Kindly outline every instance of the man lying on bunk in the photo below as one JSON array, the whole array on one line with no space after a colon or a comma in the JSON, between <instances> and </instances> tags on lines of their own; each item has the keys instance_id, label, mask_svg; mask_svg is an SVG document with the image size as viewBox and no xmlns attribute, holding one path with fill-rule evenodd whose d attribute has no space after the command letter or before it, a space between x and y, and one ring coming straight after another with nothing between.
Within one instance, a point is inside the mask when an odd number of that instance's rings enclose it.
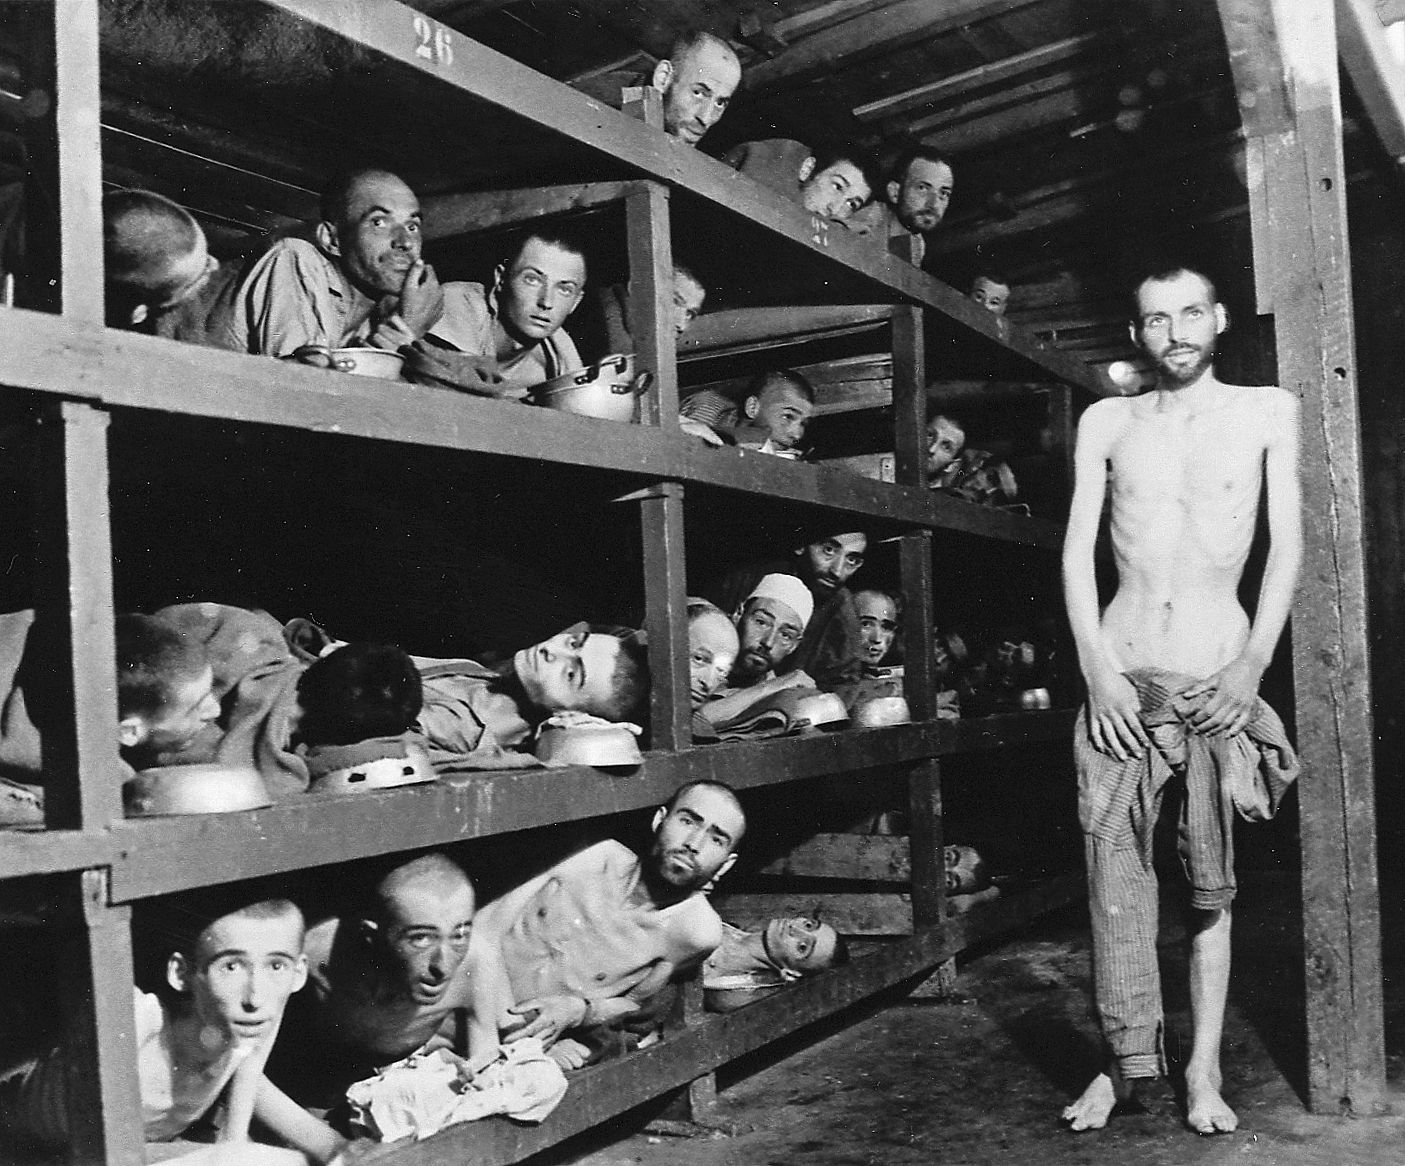
<instances>
[{"instance_id":1,"label":"man lying on bunk","mask_svg":"<svg viewBox=\"0 0 1405 1166\"><path fill-rule=\"evenodd\" d=\"M295 904L283 899L237 900L234 892L221 888L161 904L152 942L160 942L162 982L154 993L134 988L136 1064L145 1139L150 1142L173 1141L219 1105L219 1143L248 1143L251 1117L320 1164L333 1160L345 1143L327 1125L306 1112L264 1078L264 1067L280 1029L286 1004L307 980L303 917ZM61 1047L10 1072L0 1083L0 1131L25 1145L60 1147L68 1142L72 1110L67 1097L74 1071L67 1050Z\"/></svg>"},{"instance_id":2,"label":"man lying on bunk","mask_svg":"<svg viewBox=\"0 0 1405 1166\"><path fill-rule=\"evenodd\" d=\"M851 232L874 239L886 247L890 238L908 236L916 243L914 259L919 266L925 254L926 238L941 222L947 210L954 184L953 171L949 161L932 148L920 145L903 152L894 166L891 179L882 187L882 193L845 223Z\"/></svg>"},{"instance_id":3,"label":"man lying on bunk","mask_svg":"<svg viewBox=\"0 0 1405 1166\"><path fill-rule=\"evenodd\" d=\"M220 713L212 691L213 673L203 646L166 621L149 615L119 615L115 625L118 714L118 743L123 762L137 770L153 764L165 751L182 749L198 738ZM5 714L0 720L0 826L43 824L43 756L41 730L54 717L57 678L48 665L52 657L41 625L36 624L34 610L0 614L0 683Z\"/></svg>"},{"instance_id":4,"label":"man lying on bunk","mask_svg":"<svg viewBox=\"0 0 1405 1166\"><path fill-rule=\"evenodd\" d=\"M777 671L790 660L799 646L814 609L814 598L801 580L792 574L772 573L759 580L736 610L739 649L725 688L716 693L702 710L713 726L733 721L759 702L787 688L814 688L814 681L802 670Z\"/></svg>"},{"instance_id":5,"label":"man lying on bunk","mask_svg":"<svg viewBox=\"0 0 1405 1166\"><path fill-rule=\"evenodd\" d=\"M801 669L821 690L834 691L857 680L862 675L861 640L855 606L848 584L864 563L868 541L865 532L830 533L794 548L790 554L749 563L728 572L712 596L723 610L736 611L764 574L781 573L798 576L809 592L814 604L813 613L806 622L802 639L791 655L775 668L780 673Z\"/></svg>"},{"instance_id":6,"label":"man lying on bunk","mask_svg":"<svg viewBox=\"0 0 1405 1166\"><path fill-rule=\"evenodd\" d=\"M227 338L217 322L227 318L230 302L243 270L240 262L222 264L210 254L203 228L185 208L152 191L129 189L110 192L103 197L105 297L106 323L111 326L214 347L226 346Z\"/></svg>"},{"instance_id":7,"label":"man lying on bunk","mask_svg":"<svg viewBox=\"0 0 1405 1166\"><path fill-rule=\"evenodd\" d=\"M589 1029L628 1020L677 975L698 966L722 941L722 923L703 893L732 866L747 821L736 794L723 783L706 780L684 784L654 816L651 847L641 858L616 840L602 841L566 859L481 909L475 923L470 953L484 961L499 960L508 989L496 1013L510 1043L529 1036L541 1037L564 1068L580 1067L592 1053Z\"/></svg>"},{"instance_id":8,"label":"man lying on bunk","mask_svg":"<svg viewBox=\"0 0 1405 1166\"><path fill-rule=\"evenodd\" d=\"M832 926L812 915L768 918L758 931L748 931L723 921L723 941L704 963L702 975L706 1010L728 1013L777 991L786 984L831 967L846 964L850 958L847 944Z\"/></svg>"},{"instance_id":9,"label":"man lying on bunk","mask_svg":"<svg viewBox=\"0 0 1405 1166\"><path fill-rule=\"evenodd\" d=\"M414 1053L447 1047L477 1061L496 1053L498 1033L489 1013L486 1023L472 1008L472 993L478 979L468 953L475 908L474 888L464 870L440 853L428 853L390 867L347 913L320 921L309 929L305 948L310 988L291 1002L268 1069L269 1078L303 1106L325 1110L340 1105L349 1086Z\"/></svg>"},{"instance_id":10,"label":"man lying on bunk","mask_svg":"<svg viewBox=\"0 0 1405 1166\"><path fill-rule=\"evenodd\" d=\"M936 414L926 423L925 436L927 453L926 470L929 486L936 487L942 474L960 455L964 447L966 436L964 429L959 423L942 414Z\"/></svg>"},{"instance_id":11,"label":"man lying on bunk","mask_svg":"<svg viewBox=\"0 0 1405 1166\"><path fill-rule=\"evenodd\" d=\"M872 193L868 160L860 153L845 146L818 152L800 142L789 139L767 139L738 144L720 159L742 174L796 202L816 218L833 222L844 222L856 214L868 201Z\"/></svg>"},{"instance_id":12,"label":"man lying on bunk","mask_svg":"<svg viewBox=\"0 0 1405 1166\"><path fill-rule=\"evenodd\" d=\"M610 354L635 352L635 344L630 328L632 282L613 284L595 289L587 297L573 327L576 331L578 349L592 361ZM675 337L681 337L701 312L707 293L697 276L688 268L675 262L673 273L671 321Z\"/></svg>"},{"instance_id":13,"label":"man lying on bunk","mask_svg":"<svg viewBox=\"0 0 1405 1166\"><path fill-rule=\"evenodd\" d=\"M575 87L588 95L616 108L621 107L624 88L649 84L662 93L662 109L665 132L687 145L696 146L723 114L741 80L741 67L735 51L723 40L704 30L682 34L673 44L667 57L658 62L651 74L611 72L577 82Z\"/></svg>"},{"instance_id":14,"label":"man lying on bunk","mask_svg":"<svg viewBox=\"0 0 1405 1166\"><path fill-rule=\"evenodd\" d=\"M801 374L787 368L760 373L747 386L740 404L717 389L704 389L685 398L680 407L680 428L712 446L731 444L741 448L793 459L802 457L801 444L814 411L816 396L813 385Z\"/></svg>"},{"instance_id":15,"label":"man lying on bunk","mask_svg":"<svg viewBox=\"0 0 1405 1166\"><path fill-rule=\"evenodd\" d=\"M706 712L707 704L725 685L739 650L738 632L731 619L718 607L705 599L690 597L687 604L689 635L690 696L692 709L692 732L695 740L716 739L715 729Z\"/></svg>"}]
</instances>

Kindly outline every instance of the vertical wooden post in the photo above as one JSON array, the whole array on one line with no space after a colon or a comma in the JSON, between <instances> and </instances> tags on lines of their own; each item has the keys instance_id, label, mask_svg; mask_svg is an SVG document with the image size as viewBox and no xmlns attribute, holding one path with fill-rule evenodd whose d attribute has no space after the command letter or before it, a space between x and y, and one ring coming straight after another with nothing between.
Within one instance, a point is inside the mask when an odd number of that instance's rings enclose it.
<instances>
[{"instance_id":1,"label":"vertical wooden post","mask_svg":"<svg viewBox=\"0 0 1405 1166\"><path fill-rule=\"evenodd\" d=\"M107 873L90 869L68 877L60 966L65 1050L68 1055L68 1117L71 1134L69 1160L77 1166L140 1166L146 1159L137 1075L133 990L134 976L130 929L131 907L107 904Z\"/></svg>"},{"instance_id":2,"label":"vertical wooden post","mask_svg":"<svg viewBox=\"0 0 1405 1166\"><path fill-rule=\"evenodd\" d=\"M654 747L675 750L691 746L691 708L688 660L683 509L683 487L677 483L662 483L641 500L641 514L647 627L651 676L651 740Z\"/></svg>"},{"instance_id":3,"label":"vertical wooden post","mask_svg":"<svg viewBox=\"0 0 1405 1166\"><path fill-rule=\"evenodd\" d=\"M1249 200L1255 219L1255 263L1271 291L1280 383L1301 399L1305 568L1293 614L1292 630L1298 745L1303 762L1301 801L1309 1100L1313 1111L1371 1113L1381 1108L1385 1082L1371 714L1362 517L1360 447L1333 0L1219 0L1245 124L1261 167L1262 192Z\"/></svg>"},{"instance_id":4,"label":"vertical wooden post","mask_svg":"<svg viewBox=\"0 0 1405 1166\"><path fill-rule=\"evenodd\" d=\"M111 534L108 503L107 414L85 404L59 401L47 404L40 421L37 491L39 617L48 636L45 661L55 682L53 718L43 737L43 766L46 777L46 823L51 828L99 830L122 818L120 769L118 764Z\"/></svg>"},{"instance_id":5,"label":"vertical wooden post","mask_svg":"<svg viewBox=\"0 0 1405 1166\"><path fill-rule=\"evenodd\" d=\"M664 185L651 182L625 198L630 269L629 314L628 325L635 344L636 370L653 374L653 384L645 397L647 418L650 424L676 424L678 404L675 333L673 327L673 271L669 224L669 193Z\"/></svg>"}]
</instances>

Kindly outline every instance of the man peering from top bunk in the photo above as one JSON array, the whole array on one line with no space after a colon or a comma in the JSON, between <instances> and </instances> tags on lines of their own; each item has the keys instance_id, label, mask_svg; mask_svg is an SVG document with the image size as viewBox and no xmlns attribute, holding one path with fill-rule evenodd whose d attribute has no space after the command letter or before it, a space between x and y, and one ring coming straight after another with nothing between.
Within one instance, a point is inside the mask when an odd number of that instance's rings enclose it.
<instances>
[{"instance_id":1,"label":"man peering from top bunk","mask_svg":"<svg viewBox=\"0 0 1405 1166\"><path fill-rule=\"evenodd\" d=\"M857 213L872 196L872 184L868 172L869 160L860 152L848 147L837 147L824 151L815 151L803 143L790 139L766 139L738 144L720 159L745 176L797 202L816 219L842 223Z\"/></svg>"},{"instance_id":2,"label":"man peering from top bunk","mask_svg":"<svg viewBox=\"0 0 1405 1166\"><path fill-rule=\"evenodd\" d=\"M118 616L115 626L118 714L118 744L123 762L137 769L152 765L164 752L183 749L201 735L219 714L220 707L212 692L213 674L203 646L158 617L132 614ZM37 825L43 822L42 730L54 717L57 678L49 669L51 654L46 648L47 637L36 624L33 609L0 615L0 687L4 694L5 717L0 722L0 785L7 796L0 800L0 826Z\"/></svg>"},{"instance_id":3,"label":"man peering from top bunk","mask_svg":"<svg viewBox=\"0 0 1405 1166\"><path fill-rule=\"evenodd\" d=\"M279 1033L288 999L307 979L303 916L293 903L280 899L232 902L228 891L219 889L186 896L157 906L164 980L155 994L133 989L138 1084L146 1141L173 1141L218 1105L222 1107L217 1141L247 1144L250 1119L257 1117L269 1130L320 1164L334 1159L345 1143L326 1124L311 1116L267 1080L263 1069ZM63 1046L10 1072L0 1083L0 1130L25 1145L62 1146L69 1140L71 1115L68 1093L75 1068Z\"/></svg>"},{"instance_id":4,"label":"man peering from top bunk","mask_svg":"<svg viewBox=\"0 0 1405 1166\"><path fill-rule=\"evenodd\" d=\"M477 918L471 946L487 967L496 956L502 969L495 982L501 1006L493 1013L507 1032L506 1044L533 1035L554 1046L553 1055L566 1069L584 1065L594 1043L585 1031L630 1020L676 976L696 967L722 942L722 924L704 894L733 864L747 821L735 792L722 782L702 780L685 784L654 814L650 849L641 857L613 839L598 843L570 857L484 907Z\"/></svg>"},{"instance_id":5,"label":"man peering from top bunk","mask_svg":"<svg viewBox=\"0 0 1405 1166\"><path fill-rule=\"evenodd\" d=\"M573 83L577 89L616 108L620 107L624 88L648 84L662 93L664 131L686 145L695 147L723 114L741 80L741 66L735 52L725 40L705 31L697 30L678 36L667 57L660 60L650 74L613 71Z\"/></svg>"},{"instance_id":6,"label":"man peering from top bunk","mask_svg":"<svg viewBox=\"0 0 1405 1166\"><path fill-rule=\"evenodd\" d=\"M468 955L475 910L475 891L465 871L444 855L433 852L391 865L348 912L319 921L309 929L305 946L310 989L290 1003L281 1038L269 1063L269 1078L301 1104L325 1110L341 1103L350 1085L407 1056L447 1047L476 1061L496 1053L498 1035L490 1013L486 1024L473 1009L473 994L480 980Z\"/></svg>"},{"instance_id":7,"label":"man peering from top bunk","mask_svg":"<svg viewBox=\"0 0 1405 1166\"><path fill-rule=\"evenodd\" d=\"M890 238L908 235L916 242L915 262L920 265L925 255L926 238L941 223L948 208L954 185L953 169L949 160L934 149L920 145L906 150L896 161L891 178L882 189L882 193L846 222L848 229L857 234L874 238L886 247Z\"/></svg>"},{"instance_id":8,"label":"man peering from top bunk","mask_svg":"<svg viewBox=\"0 0 1405 1166\"><path fill-rule=\"evenodd\" d=\"M1007 310L1012 290L1012 286L1008 277L992 268L987 268L976 274L971 283L968 298L984 307L997 317L1003 318Z\"/></svg>"},{"instance_id":9,"label":"man peering from top bunk","mask_svg":"<svg viewBox=\"0 0 1405 1166\"><path fill-rule=\"evenodd\" d=\"M443 312L445 292L433 271L421 258L422 218L418 198L397 175L371 167L340 175L324 190L312 239L290 236L278 240L252 264L241 283L222 327L226 346L245 352L293 359L327 368L330 349L347 346L371 346L394 351L423 337Z\"/></svg>"},{"instance_id":10,"label":"man peering from top bunk","mask_svg":"<svg viewBox=\"0 0 1405 1166\"><path fill-rule=\"evenodd\" d=\"M221 264L210 254L203 228L185 208L152 191L128 189L109 192L103 199L106 323L111 326L214 347L225 346L217 323L238 280L242 264Z\"/></svg>"},{"instance_id":11,"label":"man peering from top bunk","mask_svg":"<svg viewBox=\"0 0 1405 1166\"><path fill-rule=\"evenodd\" d=\"M515 252L495 267L491 288L475 283L455 284L445 300L443 316L428 330L425 347L441 347L494 360L503 383L495 395L520 398L531 388L562 373L579 370L583 365L573 340L563 326L581 302L586 287L587 267L583 246L565 234L544 227L527 234Z\"/></svg>"}]
</instances>

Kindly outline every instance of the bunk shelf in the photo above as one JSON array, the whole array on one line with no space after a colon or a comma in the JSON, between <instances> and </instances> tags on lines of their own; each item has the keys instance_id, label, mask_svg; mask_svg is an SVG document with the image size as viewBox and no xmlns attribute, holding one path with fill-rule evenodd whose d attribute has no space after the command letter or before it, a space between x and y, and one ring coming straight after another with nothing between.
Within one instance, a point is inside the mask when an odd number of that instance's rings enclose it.
<instances>
[{"instance_id":1,"label":"bunk shelf","mask_svg":"<svg viewBox=\"0 0 1405 1166\"><path fill-rule=\"evenodd\" d=\"M281 426L616 471L643 480L681 480L864 515L895 525L946 527L1015 542L1056 547L1063 534L1058 524L1005 515L919 490L743 451L707 449L679 432L582 418L541 408L525 415L519 406L402 383L355 377L112 330L77 327L58 316L13 309L0 312L0 384L118 406Z\"/></svg>"},{"instance_id":2,"label":"bunk shelf","mask_svg":"<svg viewBox=\"0 0 1405 1166\"><path fill-rule=\"evenodd\" d=\"M120 848L112 836L104 832L53 830L26 831L8 830L0 832L0 879L67 872L109 866L116 860Z\"/></svg>"},{"instance_id":3,"label":"bunk shelf","mask_svg":"<svg viewBox=\"0 0 1405 1166\"><path fill-rule=\"evenodd\" d=\"M758 744L712 745L672 754L650 753L639 770L619 775L585 767L452 773L437 782L395 790L328 797L299 796L263 810L234 814L126 821L112 828L112 898L115 903L197 886L533 828L661 805L683 782L717 778L742 789L919 761L935 755L1067 739L1073 713L1058 711L781 738ZM0 846L0 877L6 874L4 848Z\"/></svg>"},{"instance_id":4,"label":"bunk shelf","mask_svg":"<svg viewBox=\"0 0 1405 1166\"><path fill-rule=\"evenodd\" d=\"M538 1127L524 1127L496 1118L452 1128L423 1142L403 1145L395 1155L396 1166L457 1166L464 1162L517 1163L655 1097L688 1084L701 1071L715 1069L802 1027L835 1014L871 996L914 980L970 947L1075 901L1082 894L1084 878L1081 873L1057 876L1037 886L854 958L850 964L794 983L777 994L728 1014L707 1014L685 1029L671 1031L660 1044L573 1075L563 1103Z\"/></svg>"},{"instance_id":5,"label":"bunk shelf","mask_svg":"<svg viewBox=\"0 0 1405 1166\"><path fill-rule=\"evenodd\" d=\"M269 4L450 85L512 117L606 155L643 176L677 187L731 215L741 215L773 235L843 266L907 302L934 309L970 333L974 333L1065 380L1099 393L1097 376L1093 369L1021 329L1006 328L990 313L940 281L841 227L816 219L794 203L754 183L719 162L567 87L401 4L388 2L375 6L328 5L322 0L265 0ZM418 28L429 27L438 51L425 56ZM453 195L444 195L435 201L436 211L451 209Z\"/></svg>"}]
</instances>

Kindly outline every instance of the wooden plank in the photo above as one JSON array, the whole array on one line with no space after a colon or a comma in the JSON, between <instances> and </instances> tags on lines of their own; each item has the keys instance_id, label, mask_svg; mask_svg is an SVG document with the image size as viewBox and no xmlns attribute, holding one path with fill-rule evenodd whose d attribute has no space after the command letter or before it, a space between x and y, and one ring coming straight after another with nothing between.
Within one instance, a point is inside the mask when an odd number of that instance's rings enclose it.
<instances>
[{"instance_id":1,"label":"wooden plank","mask_svg":"<svg viewBox=\"0 0 1405 1166\"><path fill-rule=\"evenodd\" d=\"M784 893L750 893L719 895L715 897L715 905L719 913L732 924L748 930L760 930L769 919L806 915L817 916L845 936L891 936L912 935L914 926L913 898L909 893L876 892L870 893L788 892Z\"/></svg>"},{"instance_id":2,"label":"wooden plank","mask_svg":"<svg viewBox=\"0 0 1405 1166\"><path fill-rule=\"evenodd\" d=\"M760 868L759 874L780 876L855 879L864 881L906 883L911 879L910 845L907 836L821 833L814 836L794 848L788 853Z\"/></svg>"},{"instance_id":3,"label":"wooden plank","mask_svg":"<svg viewBox=\"0 0 1405 1166\"><path fill-rule=\"evenodd\" d=\"M75 1163L106 1163L112 1166L140 1166L146 1159L138 1079L132 987L134 980L129 907L107 905L105 872L90 870L66 877L63 896L66 919L59 940L63 951L56 963L62 1007L63 1043L68 1052L67 1111L71 1141L68 1159Z\"/></svg>"},{"instance_id":4,"label":"wooden plank","mask_svg":"<svg viewBox=\"0 0 1405 1166\"><path fill-rule=\"evenodd\" d=\"M1301 399L1305 567L1293 613L1292 636L1298 744L1305 771L1300 790L1309 1100L1315 1112L1378 1112L1384 1101L1385 1074L1370 679L1361 492L1361 461L1334 19L1332 0L1275 0L1270 8L1245 0L1218 0L1232 61L1262 53L1263 22L1270 17L1278 53L1235 72L1242 104L1270 103L1282 93L1288 120L1273 113L1255 123L1263 137L1268 223L1254 241L1272 248L1268 254L1256 249L1255 264L1271 264L1279 381ZM1272 254L1294 257L1291 265L1273 262Z\"/></svg>"},{"instance_id":5,"label":"wooden plank","mask_svg":"<svg viewBox=\"0 0 1405 1166\"><path fill-rule=\"evenodd\" d=\"M799 736L756 744L713 745L671 754L649 753L639 770L627 777L582 767L459 774L414 787L348 795L294 797L269 808L246 813L127 821L114 826L113 898L123 902L180 889L557 824L566 805L576 819L616 814L660 804L686 780L723 780L743 791L833 773L848 773L919 760L928 755L1020 746L1068 739L1074 713L1057 711Z\"/></svg>"},{"instance_id":6,"label":"wooden plank","mask_svg":"<svg viewBox=\"0 0 1405 1166\"><path fill-rule=\"evenodd\" d=\"M1336 0L1340 59L1347 72L1385 151L1398 161L1405 157L1405 67L1391 49L1381 20L1369 0Z\"/></svg>"},{"instance_id":7,"label":"wooden plank","mask_svg":"<svg viewBox=\"0 0 1405 1166\"><path fill-rule=\"evenodd\" d=\"M427 196L420 200L425 222L425 238L439 240L534 220L545 216L601 206L621 200L636 186L633 182L608 182L580 183L491 191L462 192Z\"/></svg>"},{"instance_id":8,"label":"wooden plank","mask_svg":"<svg viewBox=\"0 0 1405 1166\"><path fill-rule=\"evenodd\" d=\"M6 831L0 844L0 879L6 879L77 871L91 867L107 866L117 859L118 849L108 834L58 830L52 829L38 832Z\"/></svg>"},{"instance_id":9,"label":"wooden plank","mask_svg":"<svg viewBox=\"0 0 1405 1166\"><path fill-rule=\"evenodd\" d=\"M50 645L52 674L60 692L42 740L46 823L50 829L95 831L122 817L120 763L118 758L112 559L108 501L107 414L80 402L53 400L46 404L39 427L37 481L38 611L54 636Z\"/></svg>"},{"instance_id":10,"label":"wooden plank","mask_svg":"<svg viewBox=\"0 0 1405 1166\"><path fill-rule=\"evenodd\" d=\"M971 89L1003 84L1015 78L1087 53L1106 43L1105 33L1095 31L1063 39L921 85L854 107L853 116L864 122L890 118L908 111L954 100L962 101Z\"/></svg>"},{"instance_id":11,"label":"wooden plank","mask_svg":"<svg viewBox=\"0 0 1405 1166\"><path fill-rule=\"evenodd\" d=\"M13 310L0 313L0 384L113 405L266 424L589 467L652 479L671 478L868 515L878 519L954 528L1029 545L1058 546L1062 529L1054 523L1003 514L950 499L745 451L702 449L696 441L674 431L647 429L547 410L524 414L520 406L387 381L344 375L129 333L75 327L49 314Z\"/></svg>"},{"instance_id":12,"label":"wooden plank","mask_svg":"<svg viewBox=\"0 0 1405 1166\"><path fill-rule=\"evenodd\" d=\"M680 357L686 359L745 351L747 346L760 342L775 345L881 327L891 319L893 307L887 304L844 305L808 305L730 309L703 313L679 342Z\"/></svg>"},{"instance_id":13,"label":"wooden plank","mask_svg":"<svg viewBox=\"0 0 1405 1166\"><path fill-rule=\"evenodd\" d=\"M747 88L756 92L790 83L796 79L824 71L850 67L856 62L916 41L930 39L954 28L1027 7L1035 0L949 0L937 7L929 0L898 0L875 11L834 25L794 42L775 59L750 66L743 72Z\"/></svg>"}]
</instances>

